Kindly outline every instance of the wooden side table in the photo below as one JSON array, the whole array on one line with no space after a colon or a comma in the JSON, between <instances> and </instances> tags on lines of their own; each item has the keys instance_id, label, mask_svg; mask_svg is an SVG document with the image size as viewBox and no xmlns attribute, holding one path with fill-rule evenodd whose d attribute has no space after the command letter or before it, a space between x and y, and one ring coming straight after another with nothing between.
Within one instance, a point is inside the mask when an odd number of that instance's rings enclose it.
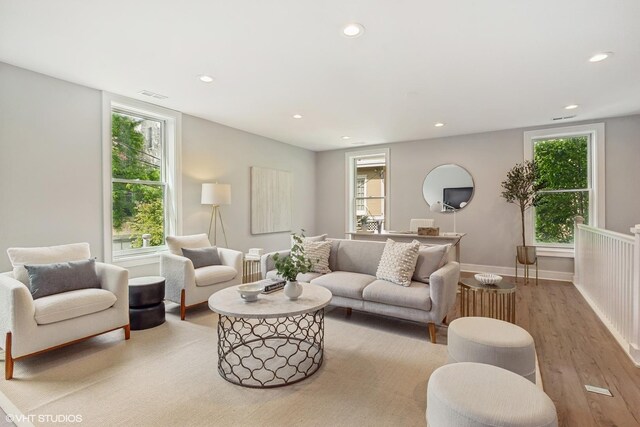
<instances>
[{"instance_id":1,"label":"wooden side table","mask_svg":"<svg viewBox=\"0 0 640 427\"><path fill-rule=\"evenodd\" d=\"M475 316L488 317L507 321L515 324L516 302L515 298L516 286L511 283L501 282L495 285L485 285L481 283L474 278L464 278L460 280L460 312L461 317Z\"/></svg>"},{"instance_id":2,"label":"wooden side table","mask_svg":"<svg viewBox=\"0 0 640 427\"><path fill-rule=\"evenodd\" d=\"M260 257L245 254L243 264L243 283L249 283L261 280Z\"/></svg>"}]
</instances>

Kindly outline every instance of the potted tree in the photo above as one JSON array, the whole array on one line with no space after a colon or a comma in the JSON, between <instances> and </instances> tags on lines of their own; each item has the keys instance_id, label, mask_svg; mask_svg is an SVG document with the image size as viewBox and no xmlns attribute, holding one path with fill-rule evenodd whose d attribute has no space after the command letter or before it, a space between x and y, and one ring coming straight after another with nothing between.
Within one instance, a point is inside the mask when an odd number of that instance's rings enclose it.
<instances>
[{"instance_id":1,"label":"potted tree","mask_svg":"<svg viewBox=\"0 0 640 427\"><path fill-rule=\"evenodd\" d=\"M519 207L521 215L522 246L517 246L517 259L520 264L527 265L534 264L536 260L536 246L527 246L526 242L525 221L525 211L531 207L536 205L538 201L538 191L543 188L543 184L540 182L538 169L533 161L525 161L525 162L517 164L508 172L506 180L502 182L503 191L501 195L507 202L515 204Z\"/></svg>"},{"instance_id":2,"label":"potted tree","mask_svg":"<svg viewBox=\"0 0 640 427\"><path fill-rule=\"evenodd\" d=\"M299 234L292 234L293 244L289 256L282 256L276 253L272 256L275 262L275 266L278 273L286 282L284 289L285 296L291 300L295 300L301 295L303 290L302 286L298 283L297 278L298 274L302 273L306 273L310 271L312 267L312 263L310 259L306 257L302 245L304 234Z\"/></svg>"}]
</instances>

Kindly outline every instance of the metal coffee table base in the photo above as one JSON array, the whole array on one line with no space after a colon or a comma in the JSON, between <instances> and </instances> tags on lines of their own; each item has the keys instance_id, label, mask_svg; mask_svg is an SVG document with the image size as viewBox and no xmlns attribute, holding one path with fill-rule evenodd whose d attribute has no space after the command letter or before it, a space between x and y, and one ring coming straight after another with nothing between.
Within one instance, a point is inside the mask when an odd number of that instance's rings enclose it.
<instances>
[{"instance_id":1,"label":"metal coffee table base","mask_svg":"<svg viewBox=\"0 0 640 427\"><path fill-rule=\"evenodd\" d=\"M316 311L289 317L251 319L219 314L218 331L218 371L225 380L241 386L255 388L270 388L284 386L304 380L316 372L323 363L324 332L324 307Z\"/></svg>"}]
</instances>

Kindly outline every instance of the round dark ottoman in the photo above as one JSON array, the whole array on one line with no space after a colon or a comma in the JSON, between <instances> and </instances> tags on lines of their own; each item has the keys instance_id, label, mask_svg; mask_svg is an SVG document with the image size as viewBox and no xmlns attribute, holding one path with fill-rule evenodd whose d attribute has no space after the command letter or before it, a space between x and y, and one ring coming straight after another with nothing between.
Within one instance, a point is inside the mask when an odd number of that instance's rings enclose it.
<instances>
[{"instance_id":1,"label":"round dark ottoman","mask_svg":"<svg viewBox=\"0 0 640 427\"><path fill-rule=\"evenodd\" d=\"M148 276L135 278L129 280L129 306L130 326L132 330L142 330L155 327L165 322L165 307L163 302L165 291L165 278L157 276Z\"/></svg>"}]
</instances>

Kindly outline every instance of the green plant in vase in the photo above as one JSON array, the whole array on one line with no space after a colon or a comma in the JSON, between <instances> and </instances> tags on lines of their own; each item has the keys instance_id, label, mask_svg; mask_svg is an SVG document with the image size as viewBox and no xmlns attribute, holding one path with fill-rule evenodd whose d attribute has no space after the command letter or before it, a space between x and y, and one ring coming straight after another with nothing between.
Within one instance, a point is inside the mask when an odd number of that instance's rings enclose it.
<instances>
[{"instance_id":1,"label":"green plant in vase","mask_svg":"<svg viewBox=\"0 0 640 427\"><path fill-rule=\"evenodd\" d=\"M287 282L284 288L285 295L292 300L297 299L302 293L302 287L297 281L298 274L308 273L312 267L312 262L305 254L302 244L304 237L303 231L299 234L292 233L293 245L288 256L283 256L275 253L272 258L274 259L276 269L280 277L286 280Z\"/></svg>"}]
</instances>

